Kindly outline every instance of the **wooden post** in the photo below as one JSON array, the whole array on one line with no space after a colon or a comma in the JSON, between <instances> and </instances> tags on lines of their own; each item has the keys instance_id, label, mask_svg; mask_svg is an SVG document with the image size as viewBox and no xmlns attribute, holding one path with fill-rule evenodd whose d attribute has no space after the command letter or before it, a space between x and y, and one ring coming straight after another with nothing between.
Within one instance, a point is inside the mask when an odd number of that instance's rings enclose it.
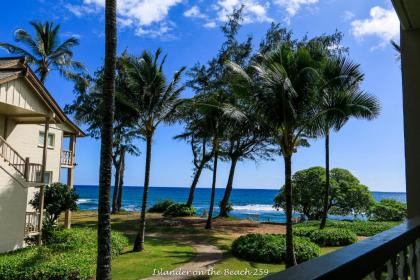
<instances>
[{"instance_id":1,"label":"wooden post","mask_svg":"<svg viewBox=\"0 0 420 280\"><path fill-rule=\"evenodd\" d=\"M38 233L39 231L38 240L38 244L42 246L42 231L43 217L44 203L44 199L45 185L49 183L50 182L45 182L45 177L47 158L48 135L49 131L49 118L46 118L45 122L44 135L43 152L42 159L41 180L43 184L42 184L40 188L39 203L39 212L40 210L39 218Z\"/></svg>"},{"instance_id":2,"label":"wooden post","mask_svg":"<svg viewBox=\"0 0 420 280\"><path fill-rule=\"evenodd\" d=\"M75 152L76 136L71 134L70 139L69 146L69 150L71 154L70 165L67 170L67 184L69 188L73 188L74 180L74 174ZM72 211L68 210L65 212L65 216L64 227L68 230L71 226L71 212Z\"/></svg>"},{"instance_id":3,"label":"wooden post","mask_svg":"<svg viewBox=\"0 0 420 280\"><path fill-rule=\"evenodd\" d=\"M420 196L420 175L419 171L420 161L420 125L419 121L420 117L420 78L419 80L420 55L419 51L420 47L420 30L407 30L401 29L401 56L402 72L403 94L404 127L405 149L406 186L407 203L408 211L408 218L412 218L420 215L420 204L418 200Z\"/></svg>"},{"instance_id":4,"label":"wooden post","mask_svg":"<svg viewBox=\"0 0 420 280\"><path fill-rule=\"evenodd\" d=\"M24 172L24 176L26 180L26 181L30 181L30 177L29 179L30 173L30 168L29 170L30 165L30 161L29 157L26 157L25 160Z\"/></svg>"}]
</instances>

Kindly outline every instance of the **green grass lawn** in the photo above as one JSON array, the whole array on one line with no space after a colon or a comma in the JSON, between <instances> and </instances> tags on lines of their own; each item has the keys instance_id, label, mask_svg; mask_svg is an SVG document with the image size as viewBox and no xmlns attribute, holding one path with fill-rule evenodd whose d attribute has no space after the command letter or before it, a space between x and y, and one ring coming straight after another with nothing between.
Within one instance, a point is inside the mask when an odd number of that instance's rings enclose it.
<instances>
[{"instance_id":1,"label":"green grass lawn","mask_svg":"<svg viewBox=\"0 0 420 280\"><path fill-rule=\"evenodd\" d=\"M116 258L112 262L112 271L113 279L120 280L136 280L148 277L153 275L153 270L156 268L161 268L164 270L171 270L182 265L187 262L193 257L195 256L195 251L191 246L183 245L172 241L148 237L145 242L145 251L141 252L131 252L131 247L122 255Z\"/></svg>"},{"instance_id":2,"label":"green grass lawn","mask_svg":"<svg viewBox=\"0 0 420 280\"><path fill-rule=\"evenodd\" d=\"M195 256L195 250L184 242L186 240L191 241L195 240L209 244L215 245L226 252L222 260L215 264L213 268L220 275L207 275L195 279L239 279L260 279L267 273L272 273L281 271L285 269L284 264L268 264L252 262L240 259L232 256L229 250L234 239L238 237L237 232L233 230L219 228L211 231L205 230L201 227L195 227L187 225L176 227L170 227L160 224L161 216L152 215L148 215L149 220L147 232L160 235L159 237L146 237L145 251L136 253L130 251L138 228L138 214L130 213L125 213L117 215L112 215L112 230L121 232L129 238L130 245L124 254L114 259L112 265L113 279L129 280L140 279L152 276L154 269L162 269L166 272L179 267L188 262ZM73 221L75 227L96 227L96 214L92 212L79 212L74 214ZM323 247L320 252L323 255L336 250L341 247ZM248 275L234 275L241 271L246 271ZM233 275L225 275L227 271ZM364 230L365 224L360 223L363 228ZM184 239L179 239L179 236L184 236ZM178 238L171 238L178 234ZM334 226L330 221L329 226ZM226 221L230 224L229 219L226 219ZM236 221L233 218L232 223ZM342 223L337 226L343 226ZM387 227L392 226L387 224Z\"/></svg>"}]
</instances>

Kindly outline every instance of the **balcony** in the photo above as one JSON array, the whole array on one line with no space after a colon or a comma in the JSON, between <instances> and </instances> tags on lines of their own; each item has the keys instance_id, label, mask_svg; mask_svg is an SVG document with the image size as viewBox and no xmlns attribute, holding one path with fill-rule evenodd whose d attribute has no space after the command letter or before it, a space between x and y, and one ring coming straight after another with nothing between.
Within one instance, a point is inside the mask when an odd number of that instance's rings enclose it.
<instances>
[{"instance_id":1,"label":"balcony","mask_svg":"<svg viewBox=\"0 0 420 280\"><path fill-rule=\"evenodd\" d=\"M39 233L39 229L40 213L38 212L26 212L25 219L25 225L24 234L27 235L35 235Z\"/></svg>"},{"instance_id":2,"label":"balcony","mask_svg":"<svg viewBox=\"0 0 420 280\"><path fill-rule=\"evenodd\" d=\"M394 228L334 252L306 262L288 269L282 272L271 275L263 279L272 280L276 279L281 280L328 279L363 279L367 277L374 280L385 279L420 279L420 216L409 220L404 223Z\"/></svg>"},{"instance_id":3,"label":"balcony","mask_svg":"<svg viewBox=\"0 0 420 280\"><path fill-rule=\"evenodd\" d=\"M63 150L61 153L61 165L66 166L72 166L74 165L73 156L73 152L71 151Z\"/></svg>"}]
</instances>

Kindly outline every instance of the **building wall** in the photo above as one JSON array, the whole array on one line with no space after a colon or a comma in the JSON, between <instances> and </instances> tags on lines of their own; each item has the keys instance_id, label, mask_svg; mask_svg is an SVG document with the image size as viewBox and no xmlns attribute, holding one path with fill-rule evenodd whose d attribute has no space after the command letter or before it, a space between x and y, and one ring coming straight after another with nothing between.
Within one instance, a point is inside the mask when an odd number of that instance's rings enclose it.
<instances>
[{"instance_id":1,"label":"building wall","mask_svg":"<svg viewBox=\"0 0 420 280\"><path fill-rule=\"evenodd\" d=\"M36 112L38 113L47 114L47 109L35 92L33 91L27 83L23 82L22 77L21 79L13 80L0 85L0 102L15 106Z\"/></svg>"},{"instance_id":2,"label":"building wall","mask_svg":"<svg viewBox=\"0 0 420 280\"><path fill-rule=\"evenodd\" d=\"M0 253L17 249L23 247L24 239L25 215L27 208L27 198L29 189L25 181L21 179L14 169L2 160L0 160L0 238Z\"/></svg>"}]
</instances>

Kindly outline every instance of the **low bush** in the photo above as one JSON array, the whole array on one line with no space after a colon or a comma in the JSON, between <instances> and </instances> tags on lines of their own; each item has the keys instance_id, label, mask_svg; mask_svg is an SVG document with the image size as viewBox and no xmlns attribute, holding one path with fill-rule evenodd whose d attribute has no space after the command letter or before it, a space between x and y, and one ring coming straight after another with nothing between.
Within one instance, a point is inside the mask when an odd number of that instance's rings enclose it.
<instances>
[{"instance_id":1,"label":"low bush","mask_svg":"<svg viewBox=\"0 0 420 280\"><path fill-rule=\"evenodd\" d=\"M403 221L407 216L407 209L406 204L397 201L392 199L383 199L372 207L369 214L371 219L377 221Z\"/></svg>"},{"instance_id":2,"label":"low bush","mask_svg":"<svg viewBox=\"0 0 420 280\"><path fill-rule=\"evenodd\" d=\"M285 236L281 235L267 234L247 234L249 235L242 236L236 239L233 243L231 249L233 255L246 260L264 263L280 263L284 262L286 253L286 241ZM297 263L300 263L319 256L320 254L320 247L305 238L294 237L294 245Z\"/></svg>"},{"instance_id":3,"label":"low bush","mask_svg":"<svg viewBox=\"0 0 420 280\"><path fill-rule=\"evenodd\" d=\"M47 244L43 246L35 246L0 255L0 280L44 280L48 279L73 280L83 280L92 279L95 273L96 257L97 252L96 235L96 230L88 229L75 228L68 230L57 230L52 232ZM112 256L119 255L128 244L127 238L119 233L113 231L111 239Z\"/></svg>"},{"instance_id":4,"label":"low bush","mask_svg":"<svg viewBox=\"0 0 420 280\"><path fill-rule=\"evenodd\" d=\"M171 200L163 200L158 202L148 209L148 212L151 213L164 213L171 205L175 204L175 202Z\"/></svg>"},{"instance_id":5,"label":"low bush","mask_svg":"<svg viewBox=\"0 0 420 280\"><path fill-rule=\"evenodd\" d=\"M166 217L179 217L194 216L196 212L195 210L196 209L185 204L179 204L175 203L168 207L168 208L164 213L163 215Z\"/></svg>"},{"instance_id":6,"label":"low bush","mask_svg":"<svg viewBox=\"0 0 420 280\"><path fill-rule=\"evenodd\" d=\"M333 228L326 228L321 230L315 227L299 227L294 230L294 234L297 236L309 238L311 241L321 246L344 246L349 245L357 241L357 237L355 233L347 229Z\"/></svg>"},{"instance_id":7,"label":"low bush","mask_svg":"<svg viewBox=\"0 0 420 280\"><path fill-rule=\"evenodd\" d=\"M347 229L353 232L358 236L372 236L396 226L401 222L392 222L370 221L334 221L328 220L325 228L330 228ZM319 221L307 221L309 222L299 223L293 226L296 229L302 227L319 227Z\"/></svg>"}]
</instances>

